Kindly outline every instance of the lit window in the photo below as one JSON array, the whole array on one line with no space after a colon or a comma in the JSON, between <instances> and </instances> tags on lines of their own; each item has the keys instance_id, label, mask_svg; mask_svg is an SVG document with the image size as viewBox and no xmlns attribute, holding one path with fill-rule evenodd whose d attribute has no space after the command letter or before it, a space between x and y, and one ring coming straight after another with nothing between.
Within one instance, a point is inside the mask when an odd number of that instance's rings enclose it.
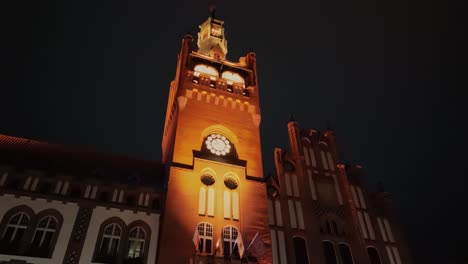
<instances>
[{"instance_id":1,"label":"lit window","mask_svg":"<svg viewBox=\"0 0 468 264\"><path fill-rule=\"evenodd\" d=\"M129 240L128 244L127 257L130 258L137 258L142 256L143 255L145 239L146 235L145 236L145 231L140 227L135 227L130 230L129 235Z\"/></svg>"},{"instance_id":2,"label":"lit window","mask_svg":"<svg viewBox=\"0 0 468 264\"><path fill-rule=\"evenodd\" d=\"M219 75L218 71L214 68L203 64L199 64L194 67L194 72L199 74L196 75L196 76L200 74L200 73L216 77L220 76Z\"/></svg>"},{"instance_id":3,"label":"lit window","mask_svg":"<svg viewBox=\"0 0 468 264\"><path fill-rule=\"evenodd\" d=\"M244 78L240 75L237 73L236 73L229 71L224 71L221 76L229 82L230 80L232 85L232 82L244 84L245 82Z\"/></svg>"},{"instance_id":4,"label":"lit window","mask_svg":"<svg viewBox=\"0 0 468 264\"><path fill-rule=\"evenodd\" d=\"M57 226L57 219L51 216L48 216L41 219L35 231L34 236L32 242L32 246L36 248L39 248L48 249L54 236Z\"/></svg>"},{"instance_id":5,"label":"lit window","mask_svg":"<svg viewBox=\"0 0 468 264\"><path fill-rule=\"evenodd\" d=\"M199 194L199 202L198 213L199 215L203 215L207 214L209 216L214 216L215 191L213 187L212 188L213 183L214 185L215 179L212 175L208 174L205 174L201 176L201 182L205 185L200 187Z\"/></svg>"},{"instance_id":6,"label":"lit window","mask_svg":"<svg viewBox=\"0 0 468 264\"><path fill-rule=\"evenodd\" d=\"M237 190L238 184L237 180L233 177L232 176L229 176L225 177L224 182L226 188L224 191L224 218L229 219L231 218L235 220L239 220L239 194Z\"/></svg>"},{"instance_id":7,"label":"lit window","mask_svg":"<svg viewBox=\"0 0 468 264\"><path fill-rule=\"evenodd\" d=\"M213 232L213 228L211 224L207 223L200 223L197 228L198 228L199 240L199 244L198 249L200 253L203 252L207 252L205 253L211 254L212 250Z\"/></svg>"},{"instance_id":8,"label":"lit window","mask_svg":"<svg viewBox=\"0 0 468 264\"><path fill-rule=\"evenodd\" d=\"M235 227L231 226L227 226L223 228L223 251L225 256L228 256L237 253L237 245L235 248L235 242L238 236L238 231Z\"/></svg>"},{"instance_id":9,"label":"lit window","mask_svg":"<svg viewBox=\"0 0 468 264\"><path fill-rule=\"evenodd\" d=\"M100 248L100 255L103 256L116 256L117 254L120 241L121 237L121 228L116 224L109 224L104 230L104 231Z\"/></svg>"}]
</instances>

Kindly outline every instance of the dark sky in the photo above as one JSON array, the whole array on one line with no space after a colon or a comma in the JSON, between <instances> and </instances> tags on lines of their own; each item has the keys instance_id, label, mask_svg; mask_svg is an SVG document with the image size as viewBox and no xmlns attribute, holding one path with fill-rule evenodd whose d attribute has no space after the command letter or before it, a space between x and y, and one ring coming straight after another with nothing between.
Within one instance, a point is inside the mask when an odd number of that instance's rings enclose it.
<instances>
[{"instance_id":1,"label":"dark sky","mask_svg":"<svg viewBox=\"0 0 468 264\"><path fill-rule=\"evenodd\" d=\"M442 1L437 4L421 0L360 0L274 1L218 0L217 16L225 20L230 60L236 61L251 49L257 54L262 113L261 133L265 172L273 172L273 147L287 147L287 123L290 113L304 127L323 130L328 121L336 132L341 160L349 163L356 162L363 165L371 188L380 179L392 194L400 221L417 263L467 263L466 248L468 244L466 178L464 154L466 149L466 99L460 92L468 86L461 76L462 37L465 32L456 6ZM2 51L2 61L7 67L7 78L2 78L0 101L0 133L16 136L73 145L145 159L161 159L160 147L169 84L175 74L176 60L182 37L187 31L196 34L198 27L208 16L208 1L123 1L119 0L41 1L18 1L0 4L3 22L2 41L7 46Z\"/></svg>"}]
</instances>

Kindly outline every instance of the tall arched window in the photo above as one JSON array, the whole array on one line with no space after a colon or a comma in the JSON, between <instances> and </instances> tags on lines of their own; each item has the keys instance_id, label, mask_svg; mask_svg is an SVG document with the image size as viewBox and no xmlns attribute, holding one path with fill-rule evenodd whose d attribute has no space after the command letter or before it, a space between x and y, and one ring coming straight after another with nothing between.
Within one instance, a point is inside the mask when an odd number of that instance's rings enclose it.
<instances>
[{"instance_id":1,"label":"tall arched window","mask_svg":"<svg viewBox=\"0 0 468 264\"><path fill-rule=\"evenodd\" d=\"M334 245L329 241L323 241L322 243L322 247L325 260L325 264L337 264L337 260Z\"/></svg>"},{"instance_id":2,"label":"tall arched window","mask_svg":"<svg viewBox=\"0 0 468 264\"><path fill-rule=\"evenodd\" d=\"M48 257L50 254L52 241L56 232L58 222L56 218L52 216L45 216L39 220L38 224L34 233L31 245L32 255L42 257Z\"/></svg>"},{"instance_id":3,"label":"tall arched window","mask_svg":"<svg viewBox=\"0 0 468 264\"><path fill-rule=\"evenodd\" d=\"M107 225L104 230L100 246L99 255L102 256L108 256L112 257L117 256L120 242L122 233L122 229L117 224L113 223L108 225Z\"/></svg>"},{"instance_id":4,"label":"tall arched window","mask_svg":"<svg viewBox=\"0 0 468 264\"><path fill-rule=\"evenodd\" d=\"M201 182L204 184L200 187L199 194L199 207L198 211L199 215L203 215L214 216L215 191L213 187L213 185L215 182L215 177L210 174L203 174L201 177Z\"/></svg>"},{"instance_id":5,"label":"tall arched window","mask_svg":"<svg viewBox=\"0 0 468 264\"><path fill-rule=\"evenodd\" d=\"M12 248L18 248L21 240L28 226L30 221L30 217L26 213L22 212L18 212L11 217L7 224L6 228L2 237L2 244Z\"/></svg>"},{"instance_id":6,"label":"tall arched window","mask_svg":"<svg viewBox=\"0 0 468 264\"><path fill-rule=\"evenodd\" d=\"M199 244L198 248L199 252L205 252L211 255L212 251L213 232L213 228L211 224L207 223L201 223L196 227L198 228L199 240Z\"/></svg>"},{"instance_id":7,"label":"tall arched window","mask_svg":"<svg viewBox=\"0 0 468 264\"><path fill-rule=\"evenodd\" d=\"M351 251L348 245L342 243L338 245L339 250L342 262L340 263L345 264L354 264L352 256Z\"/></svg>"},{"instance_id":8,"label":"tall arched window","mask_svg":"<svg viewBox=\"0 0 468 264\"><path fill-rule=\"evenodd\" d=\"M303 238L299 237L294 237L293 239L295 255L296 259L296 264L309 264L308 254L305 240Z\"/></svg>"},{"instance_id":9,"label":"tall arched window","mask_svg":"<svg viewBox=\"0 0 468 264\"><path fill-rule=\"evenodd\" d=\"M226 188L224 191L224 218L229 219L239 220L239 194L237 189L238 185L238 182L235 176L227 175L224 179L224 183Z\"/></svg>"},{"instance_id":10,"label":"tall arched window","mask_svg":"<svg viewBox=\"0 0 468 264\"><path fill-rule=\"evenodd\" d=\"M129 233L128 243L127 256L129 258L137 258L142 257L142 256L144 252L144 248L146 236L146 234L142 227L137 226L133 228L132 228Z\"/></svg>"},{"instance_id":11,"label":"tall arched window","mask_svg":"<svg viewBox=\"0 0 468 264\"><path fill-rule=\"evenodd\" d=\"M371 247L368 247L367 249L368 257L369 255L370 264L381 264L380 256L379 256L378 252L375 248Z\"/></svg>"},{"instance_id":12,"label":"tall arched window","mask_svg":"<svg viewBox=\"0 0 468 264\"><path fill-rule=\"evenodd\" d=\"M223 228L223 252L225 256L229 256L235 253L237 253L237 245L235 248L234 245L238 235L238 231L235 227L231 226L227 226Z\"/></svg>"}]
</instances>

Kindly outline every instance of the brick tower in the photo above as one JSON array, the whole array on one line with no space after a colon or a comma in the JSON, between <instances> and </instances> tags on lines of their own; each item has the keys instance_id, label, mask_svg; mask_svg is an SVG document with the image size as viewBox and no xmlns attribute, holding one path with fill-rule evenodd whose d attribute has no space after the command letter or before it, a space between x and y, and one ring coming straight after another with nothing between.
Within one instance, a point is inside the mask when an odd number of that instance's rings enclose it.
<instances>
[{"instance_id":1,"label":"brick tower","mask_svg":"<svg viewBox=\"0 0 468 264\"><path fill-rule=\"evenodd\" d=\"M200 27L197 44L198 49L193 49L193 36L187 35L183 38L177 65L175 79L171 82L162 143L163 161L168 167L167 195L161 230L158 263L217 263L221 261L238 261L241 246L235 246L236 237L241 236L246 248L258 231L258 238L266 242L271 241L268 226L267 196L263 176L259 127L261 118L260 113L255 53L250 52L236 62L229 61L225 58L228 51L223 22L211 15ZM259 264L269 260L271 254L269 248L264 256L267 260L258 260Z\"/></svg>"}]
</instances>

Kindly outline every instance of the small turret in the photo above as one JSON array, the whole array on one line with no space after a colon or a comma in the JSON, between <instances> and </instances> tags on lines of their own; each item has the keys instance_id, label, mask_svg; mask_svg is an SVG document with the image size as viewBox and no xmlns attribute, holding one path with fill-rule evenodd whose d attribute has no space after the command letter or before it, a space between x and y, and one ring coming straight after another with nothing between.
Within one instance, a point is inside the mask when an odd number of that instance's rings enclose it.
<instances>
[{"instance_id":1,"label":"small turret","mask_svg":"<svg viewBox=\"0 0 468 264\"><path fill-rule=\"evenodd\" d=\"M200 30L198 34L198 43L197 41L198 49L198 53L209 56L216 59L225 59L228 51L227 46L227 41L225 38L225 34L223 26L224 21L215 18L215 7L210 7L211 15L206 21L199 26Z\"/></svg>"}]
</instances>

